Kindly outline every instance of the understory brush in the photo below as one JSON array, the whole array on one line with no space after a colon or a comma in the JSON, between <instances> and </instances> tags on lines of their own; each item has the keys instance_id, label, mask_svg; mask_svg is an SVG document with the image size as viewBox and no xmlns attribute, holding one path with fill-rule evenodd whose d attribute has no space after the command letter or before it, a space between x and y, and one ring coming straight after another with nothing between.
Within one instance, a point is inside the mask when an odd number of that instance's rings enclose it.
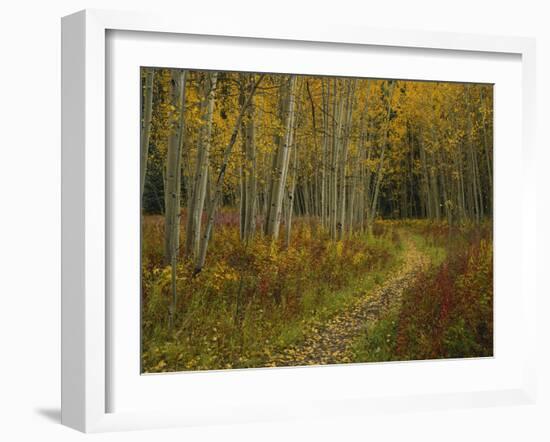
<instances>
[{"instance_id":1,"label":"understory brush","mask_svg":"<svg viewBox=\"0 0 550 442\"><path fill-rule=\"evenodd\" d=\"M255 367L267 365L272 354L282 348L299 343L312 324L320 323L348 306L351 300L383 280L386 274L397 265L401 246L395 224L378 222L372 237L358 232L338 242L330 240L327 233L307 219L297 218L293 223L291 243L286 248L283 241L275 243L258 233L249 243L241 241L239 235L238 216L222 212L216 223L205 268L194 277L192 262L181 254L177 271L177 301L174 318L170 318L171 288L171 268L163 264L162 249L164 229L162 217L145 216L142 228L142 371L150 372Z\"/></svg>"},{"instance_id":2,"label":"understory brush","mask_svg":"<svg viewBox=\"0 0 550 442\"><path fill-rule=\"evenodd\" d=\"M450 227L443 223L437 224L424 221L411 221L408 225L421 249L432 259L432 266L419 274L411 286L404 289L401 307L379 321L367 327L366 333L354 344L355 360L366 361L414 360L442 358L484 357L493 355L493 248L491 226L487 223L480 226Z\"/></svg>"}]
</instances>

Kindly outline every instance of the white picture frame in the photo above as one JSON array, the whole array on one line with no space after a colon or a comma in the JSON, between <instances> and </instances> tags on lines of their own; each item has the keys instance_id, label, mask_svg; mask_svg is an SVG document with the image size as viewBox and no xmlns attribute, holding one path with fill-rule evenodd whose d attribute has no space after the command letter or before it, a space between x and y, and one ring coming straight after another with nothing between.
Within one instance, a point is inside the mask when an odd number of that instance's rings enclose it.
<instances>
[{"instance_id":1,"label":"white picture frame","mask_svg":"<svg viewBox=\"0 0 550 442\"><path fill-rule=\"evenodd\" d=\"M167 35L216 36L221 38L266 39L294 44L302 42L385 48L419 49L475 53L481 59L487 54L509 54L521 58L521 149L516 152L521 159L523 182L521 193L520 230L518 257L521 261L521 307L523 314L519 318L526 337L534 338L536 313L535 267L535 176L534 172L535 44L534 39L407 31L393 31L308 24L297 28L278 23L271 28L258 28L252 22L219 22L198 18L185 22L170 16L94 10L85 10L62 19L62 359L62 423L84 432L176 426L347 414L366 414L374 410L394 411L510 404L515 403L532 403L536 395L534 339L525 339L521 361L521 381L512 387L484 389L451 393L402 394L391 392L375 396L338 397L338 393L309 401L293 401L254 406L253 395L247 402L229 403L232 409L226 414L198 407L194 414L184 407L152 410L110 411L108 396L112 388L109 375L113 357L107 331L112 319L107 294L108 281L107 262L111 230L107 227L109 215L108 161L106 124L108 86L106 76L108 49L106 33L135 31L161 33ZM268 385L282 369L253 370L257 388ZM238 371L236 375L225 373L200 373L202 379L218 379L231 376L234 382L248 376L246 371ZM337 366L308 368L329 377L345 369ZM356 364L345 373L360 372L364 368ZM382 365L379 370L391 370L396 366ZM184 401L193 402L192 393Z\"/></svg>"}]
</instances>

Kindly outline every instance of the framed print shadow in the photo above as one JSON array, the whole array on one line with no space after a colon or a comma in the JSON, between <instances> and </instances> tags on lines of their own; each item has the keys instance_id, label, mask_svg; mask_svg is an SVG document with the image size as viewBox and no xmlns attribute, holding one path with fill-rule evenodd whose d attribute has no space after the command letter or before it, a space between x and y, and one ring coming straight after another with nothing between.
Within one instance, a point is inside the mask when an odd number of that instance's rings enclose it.
<instances>
[{"instance_id":1,"label":"framed print shadow","mask_svg":"<svg viewBox=\"0 0 550 442\"><path fill-rule=\"evenodd\" d=\"M204 16L184 25L174 18L148 14L87 10L62 18L62 423L85 432L230 423L432 409L532 403L536 392L534 343L536 310L533 165L534 41L521 38L347 28L257 26L243 21L215 22Z\"/></svg>"}]
</instances>

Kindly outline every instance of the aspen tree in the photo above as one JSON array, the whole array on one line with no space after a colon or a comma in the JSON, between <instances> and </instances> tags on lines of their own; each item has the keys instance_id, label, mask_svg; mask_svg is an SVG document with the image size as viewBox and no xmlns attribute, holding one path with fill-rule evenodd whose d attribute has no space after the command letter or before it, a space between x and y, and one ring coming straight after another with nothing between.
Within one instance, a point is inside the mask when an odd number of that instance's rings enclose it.
<instances>
[{"instance_id":1,"label":"aspen tree","mask_svg":"<svg viewBox=\"0 0 550 442\"><path fill-rule=\"evenodd\" d=\"M198 154L191 203L189 207L186 243L186 254L193 256L198 255L200 238L201 222L207 191L209 168L209 162L211 138L212 134L212 121L215 98L215 94L218 74L215 72L206 74L204 88L205 92L204 103L204 111L202 117L202 124L200 132L200 140L198 148Z\"/></svg>"},{"instance_id":2,"label":"aspen tree","mask_svg":"<svg viewBox=\"0 0 550 442\"><path fill-rule=\"evenodd\" d=\"M338 224L338 214L337 210L338 204L338 167L339 155L342 139L342 129L343 107L344 102L338 92L338 82L335 78L333 81L333 101L332 105L333 113L332 135L333 133L331 163L330 170L331 174L330 179L330 233L331 239L337 239L339 227Z\"/></svg>"},{"instance_id":3,"label":"aspen tree","mask_svg":"<svg viewBox=\"0 0 550 442\"><path fill-rule=\"evenodd\" d=\"M328 114L329 110L330 92L330 85L329 80L322 79L323 119L323 144L321 174L321 208L322 212L321 217L321 221L324 228L327 228L327 216L328 212L326 180L327 176L327 166L329 143L329 118Z\"/></svg>"},{"instance_id":4,"label":"aspen tree","mask_svg":"<svg viewBox=\"0 0 550 442\"><path fill-rule=\"evenodd\" d=\"M151 129L153 98L154 69L150 68L145 68L145 83L144 88L142 110L143 108L143 117L142 121L140 142L141 146L140 171L140 179L141 199L143 196L147 166L149 148Z\"/></svg>"},{"instance_id":5,"label":"aspen tree","mask_svg":"<svg viewBox=\"0 0 550 442\"><path fill-rule=\"evenodd\" d=\"M355 89L356 80L348 80L347 84L346 103L346 115L345 122L341 130L341 143L340 176L340 186L338 206L337 210L338 216L338 239L341 240L343 238L346 227L345 223L346 207L346 188L347 184L346 167L349 140L350 136L352 119L353 105L353 100Z\"/></svg>"},{"instance_id":6,"label":"aspen tree","mask_svg":"<svg viewBox=\"0 0 550 442\"><path fill-rule=\"evenodd\" d=\"M256 167L255 126L254 118L255 114L254 100L252 95L243 120L242 125L242 152L244 160L244 166L241 166L241 238L247 241L254 235L256 224L257 190ZM254 74L242 78L243 84L243 91L241 95L241 102L244 102L246 95L249 95L255 83Z\"/></svg>"},{"instance_id":7,"label":"aspen tree","mask_svg":"<svg viewBox=\"0 0 550 442\"><path fill-rule=\"evenodd\" d=\"M184 116L186 71L173 71L172 78L172 105L178 116L175 120L174 125L169 135L168 146L166 172L166 187L165 191L166 197L165 224L165 262L171 266L171 282L172 298L171 317L173 321L177 301L176 274L177 258L179 247L180 213L181 163L181 155L182 141L184 130Z\"/></svg>"},{"instance_id":8,"label":"aspen tree","mask_svg":"<svg viewBox=\"0 0 550 442\"><path fill-rule=\"evenodd\" d=\"M224 150L222 163L218 175L216 179L212 198L208 205L207 218L207 222L201 237L201 241L198 255L195 260L195 266L194 275L200 273L205 263L207 250L213 227L214 221L218 206L222 197L222 192L226 171L233 147L237 139L242 120L248 106L258 86L265 76L261 74L254 84L246 100L241 109L236 122L233 128L230 139Z\"/></svg>"},{"instance_id":9,"label":"aspen tree","mask_svg":"<svg viewBox=\"0 0 550 442\"><path fill-rule=\"evenodd\" d=\"M392 108L392 102L393 94L396 82L394 81L389 81L387 96L387 111L383 129L383 133L381 145L381 151L378 169L375 181L374 193L373 195L369 213L368 227L371 228L377 210L380 185L384 171L384 167L385 153L387 145L389 126Z\"/></svg>"},{"instance_id":10,"label":"aspen tree","mask_svg":"<svg viewBox=\"0 0 550 442\"><path fill-rule=\"evenodd\" d=\"M291 75L289 81L289 93L288 106L286 112L285 137L284 142L280 147L274 169L273 176L271 194L271 204L266 232L268 236L271 236L274 240L278 239L284 192L288 166L289 151L291 147L291 140L294 116L296 81L296 75Z\"/></svg>"},{"instance_id":11,"label":"aspen tree","mask_svg":"<svg viewBox=\"0 0 550 442\"><path fill-rule=\"evenodd\" d=\"M287 192L288 194L288 205L287 216L285 221L286 229L285 244L287 248L290 246L291 231L292 225L292 218L294 210L294 198L297 178L298 170L298 147L296 143L297 119L295 119L292 130L291 139L290 143L293 145L293 166L291 171L292 175L291 181ZM297 114L300 110L299 104L297 107Z\"/></svg>"}]
</instances>

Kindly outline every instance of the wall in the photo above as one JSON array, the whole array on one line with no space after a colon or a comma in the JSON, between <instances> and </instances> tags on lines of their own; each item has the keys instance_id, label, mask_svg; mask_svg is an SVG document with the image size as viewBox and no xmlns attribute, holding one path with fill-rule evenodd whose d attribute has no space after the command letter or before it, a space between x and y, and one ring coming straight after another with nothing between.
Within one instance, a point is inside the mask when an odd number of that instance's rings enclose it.
<instances>
[{"instance_id":1,"label":"wall","mask_svg":"<svg viewBox=\"0 0 550 442\"><path fill-rule=\"evenodd\" d=\"M262 3L244 0L177 3L161 0L149 3L141 0L61 0L50 2L20 0L3 4L0 27L3 65L0 71L0 125L1 129L0 216L0 337L0 435L3 440L82 440L84 436L59 425L60 239L60 17L85 7L138 10L159 10L181 15L182 20L192 20L193 14L240 15L255 20L336 22L386 28L398 28L534 36L538 38L538 137L539 199L542 204L548 189L548 138L545 122L550 120L546 104L550 74L550 31L544 3L533 0L517 2L463 0L459 2L393 0L373 2L344 0L336 1L318 0L314 2L283 0ZM256 425L100 435L95 440L148 440L157 436L167 440L314 440L345 440L362 438L424 440L483 440L542 440L548 438L549 390L547 380L541 379L541 400L537 406L450 411L379 416L363 420L349 418L331 421ZM548 326L540 324L541 369L549 372L548 350ZM549 210L539 206L539 238L542 251L548 246L548 235L541 226L549 225ZM544 278L543 253L539 250L540 293L547 293L548 284ZM540 311L548 311L548 300L541 299Z\"/></svg>"}]
</instances>

